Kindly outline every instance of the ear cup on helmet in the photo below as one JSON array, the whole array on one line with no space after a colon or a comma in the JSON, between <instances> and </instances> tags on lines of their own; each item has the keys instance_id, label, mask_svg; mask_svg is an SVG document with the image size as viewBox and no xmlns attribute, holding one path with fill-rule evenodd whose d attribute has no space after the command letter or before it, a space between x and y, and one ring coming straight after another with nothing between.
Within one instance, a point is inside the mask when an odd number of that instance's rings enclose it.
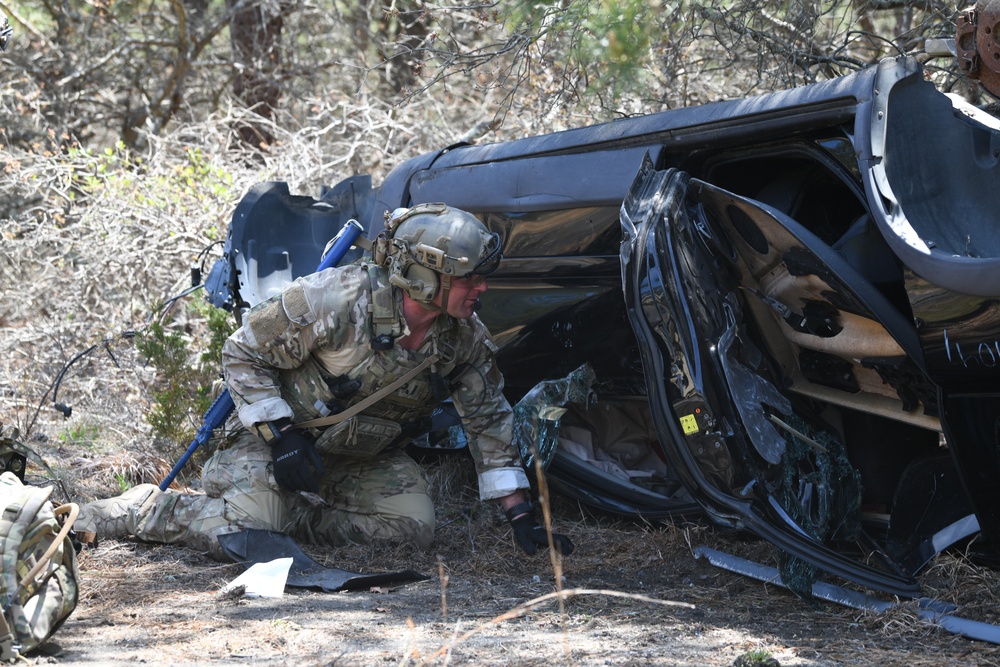
<instances>
[{"instance_id":1,"label":"ear cup on helmet","mask_svg":"<svg viewBox=\"0 0 1000 667\"><path fill-rule=\"evenodd\" d=\"M417 264L411 264L402 272L405 284L404 288L413 300L426 303L432 301L438 289L439 281L438 274L431 269Z\"/></svg>"}]
</instances>

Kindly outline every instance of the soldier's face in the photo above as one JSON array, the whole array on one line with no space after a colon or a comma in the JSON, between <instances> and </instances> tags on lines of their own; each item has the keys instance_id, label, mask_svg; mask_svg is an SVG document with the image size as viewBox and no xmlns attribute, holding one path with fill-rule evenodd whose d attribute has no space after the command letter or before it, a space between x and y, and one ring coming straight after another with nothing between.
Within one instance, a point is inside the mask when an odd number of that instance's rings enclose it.
<instances>
[{"instance_id":1,"label":"soldier's face","mask_svg":"<svg viewBox=\"0 0 1000 667\"><path fill-rule=\"evenodd\" d=\"M476 302L481 294L487 290L486 277L475 275L467 278L452 279L450 288L448 292L448 304L446 312L453 317L463 319L471 317L474 311ZM439 290L434 302L439 305L442 298L443 290Z\"/></svg>"}]
</instances>

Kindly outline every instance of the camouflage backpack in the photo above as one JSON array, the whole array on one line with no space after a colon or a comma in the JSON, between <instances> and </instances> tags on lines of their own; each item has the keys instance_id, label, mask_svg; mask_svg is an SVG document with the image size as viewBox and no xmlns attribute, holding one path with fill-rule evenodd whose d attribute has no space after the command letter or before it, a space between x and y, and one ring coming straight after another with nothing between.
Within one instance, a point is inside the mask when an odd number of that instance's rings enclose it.
<instances>
[{"instance_id":1,"label":"camouflage backpack","mask_svg":"<svg viewBox=\"0 0 1000 667\"><path fill-rule=\"evenodd\" d=\"M0 616L0 661L10 661L36 648L50 638L75 608L78 598L76 553L69 535L79 507L71 503L55 508L48 499L52 487L25 486L15 473L8 470L0 473L0 569L0 602L3 612ZM14 442L0 435L0 453L9 452ZM60 522L61 515L68 515Z\"/></svg>"}]
</instances>

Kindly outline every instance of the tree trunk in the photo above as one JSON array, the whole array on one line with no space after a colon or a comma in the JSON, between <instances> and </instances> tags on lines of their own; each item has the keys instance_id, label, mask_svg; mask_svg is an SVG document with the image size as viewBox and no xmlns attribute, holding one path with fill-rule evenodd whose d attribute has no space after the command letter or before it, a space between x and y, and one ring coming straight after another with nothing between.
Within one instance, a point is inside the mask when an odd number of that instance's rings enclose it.
<instances>
[{"instance_id":1,"label":"tree trunk","mask_svg":"<svg viewBox=\"0 0 1000 667\"><path fill-rule=\"evenodd\" d=\"M237 128L241 140L249 146L263 150L273 142L274 137L269 127L274 115L280 95L280 88L277 81L281 64L280 41L283 24L283 14L287 7L287 2L269 2L265 0L236 12L231 19L230 26L234 65L237 71L232 85L236 97L261 118L262 122L241 122ZM238 0L226 0L228 8L237 6Z\"/></svg>"},{"instance_id":2,"label":"tree trunk","mask_svg":"<svg viewBox=\"0 0 1000 667\"><path fill-rule=\"evenodd\" d=\"M414 86L420 73L424 58L419 49L428 36L430 18L421 2L413 0L397 0L393 5L394 11L385 13L378 25L378 35L381 51L386 62L384 73L386 83L396 92L403 92Z\"/></svg>"}]
</instances>

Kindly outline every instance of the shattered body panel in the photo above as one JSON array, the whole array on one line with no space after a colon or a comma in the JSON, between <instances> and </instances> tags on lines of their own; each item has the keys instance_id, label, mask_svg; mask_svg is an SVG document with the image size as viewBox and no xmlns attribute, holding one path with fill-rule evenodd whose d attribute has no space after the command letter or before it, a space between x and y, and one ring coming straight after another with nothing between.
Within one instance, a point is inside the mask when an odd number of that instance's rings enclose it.
<instances>
[{"instance_id":1,"label":"shattered body panel","mask_svg":"<svg viewBox=\"0 0 1000 667\"><path fill-rule=\"evenodd\" d=\"M504 240L504 258L483 295L480 314L496 341L508 399L522 410L525 453L538 446L550 487L595 508L624 515L664 518L703 511L719 524L752 531L781 548L781 580L804 595L824 572L899 596L919 596L915 575L938 551L971 537L984 559L1000 556L1000 372L1000 238L995 225L1000 203L1000 124L982 112L934 89L915 60L899 58L842 78L779 93L677 110L497 144L456 146L410 159L373 189L363 176L345 180L315 200L293 198L272 184L261 185L236 210L222 267L216 267L212 302L239 312L285 281L310 271L330 235L351 217L362 222L370 239L382 228L384 210L437 200L470 211ZM560 393L585 377L585 390Z\"/></svg>"}]
</instances>

